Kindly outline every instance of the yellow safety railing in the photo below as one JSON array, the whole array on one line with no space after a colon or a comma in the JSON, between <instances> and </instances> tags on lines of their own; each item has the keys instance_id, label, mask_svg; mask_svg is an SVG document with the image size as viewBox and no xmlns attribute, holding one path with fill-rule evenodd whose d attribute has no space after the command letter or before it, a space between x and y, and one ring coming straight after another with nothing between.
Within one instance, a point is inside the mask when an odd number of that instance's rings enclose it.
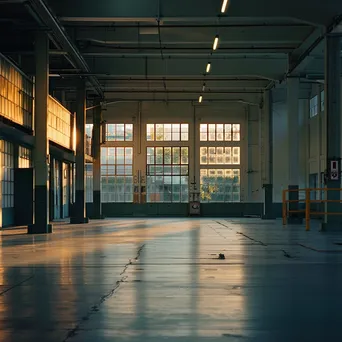
<instances>
[{"instance_id":1,"label":"yellow safety railing","mask_svg":"<svg viewBox=\"0 0 342 342\"><path fill-rule=\"evenodd\" d=\"M289 189L283 190L282 199L282 209L283 225L287 225L287 220L288 214L297 213L305 213L305 219L306 231L310 231L310 223L311 215L342 215L342 211L340 212L326 212L328 211L320 212L315 212L311 211L311 203L342 203L342 199L336 200L330 200L326 199L316 200L311 200L311 191L321 191L325 192L332 191L337 191L341 192L342 190L341 188L308 188L306 189ZM291 192L298 192L298 198L300 193L305 192L305 199L291 200L288 199L288 194ZM287 207L289 203L301 203L305 202L305 209L301 209L291 210Z\"/></svg>"}]
</instances>

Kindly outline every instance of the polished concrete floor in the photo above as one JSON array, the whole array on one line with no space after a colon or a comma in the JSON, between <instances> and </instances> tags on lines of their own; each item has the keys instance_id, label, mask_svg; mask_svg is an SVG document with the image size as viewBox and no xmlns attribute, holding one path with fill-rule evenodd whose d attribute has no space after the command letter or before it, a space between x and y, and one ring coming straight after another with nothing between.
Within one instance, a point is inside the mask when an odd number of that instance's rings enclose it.
<instances>
[{"instance_id":1,"label":"polished concrete floor","mask_svg":"<svg viewBox=\"0 0 342 342\"><path fill-rule=\"evenodd\" d=\"M53 235L28 236L23 229L1 231L0 236L0 341L12 342L75 342L144 341L148 342L171 341L216 341L301 342L342 341L342 245L342 234L319 233L316 228L306 233L303 226L283 228L280 221L263 221L255 219L118 219L93 222L85 226L56 225ZM218 253L224 253L225 260L218 259Z\"/></svg>"}]
</instances>

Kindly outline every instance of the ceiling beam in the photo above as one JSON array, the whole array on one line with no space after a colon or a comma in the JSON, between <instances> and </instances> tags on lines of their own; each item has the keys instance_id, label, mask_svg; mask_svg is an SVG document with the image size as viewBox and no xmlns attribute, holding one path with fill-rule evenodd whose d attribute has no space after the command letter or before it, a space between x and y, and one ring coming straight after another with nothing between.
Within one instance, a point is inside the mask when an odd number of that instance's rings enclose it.
<instances>
[{"instance_id":1,"label":"ceiling beam","mask_svg":"<svg viewBox=\"0 0 342 342\"><path fill-rule=\"evenodd\" d=\"M194 77L203 75L208 59L198 59L180 58L176 60L143 58L139 59L121 58L114 59L110 58L85 58L92 67L93 74L102 74L115 75L125 77L166 77L179 76ZM250 58L246 55L245 58L234 58L215 60L212 64L211 76L233 76L262 77L277 80L282 78L286 72L287 64L287 58L274 58L268 57Z\"/></svg>"},{"instance_id":2,"label":"ceiling beam","mask_svg":"<svg viewBox=\"0 0 342 342\"><path fill-rule=\"evenodd\" d=\"M256 44L274 44L278 45L287 44L291 44L297 46L305 39L313 28L307 26L285 27L270 29L267 25L259 27L229 27L224 27L220 28L220 47L233 43L241 45ZM144 26L128 27L124 27L90 28L85 29L74 27L71 29L75 40L94 41L99 41L108 44L137 44L141 45L148 44L159 43L159 39L157 25L154 24L155 34L144 34ZM197 44L203 44L207 47L212 45L213 38L217 32L218 27L196 27L196 31L193 26L187 27L185 26L181 28L170 28L166 26L160 26L160 31L163 44L183 44L188 45Z\"/></svg>"},{"instance_id":3,"label":"ceiling beam","mask_svg":"<svg viewBox=\"0 0 342 342\"><path fill-rule=\"evenodd\" d=\"M289 62L288 75L294 75L302 73L316 58L312 54L324 56L324 52L325 48L323 44L324 44L324 40L327 34L333 32L339 27L342 22L342 14L335 18L331 24L325 29L319 28L315 29L309 37L305 40L301 46L292 53L289 57ZM338 13L342 13L342 10ZM342 8L342 1L341 6Z\"/></svg>"},{"instance_id":4,"label":"ceiling beam","mask_svg":"<svg viewBox=\"0 0 342 342\"><path fill-rule=\"evenodd\" d=\"M65 31L49 8L47 6L44 1L40 0L30 0L24 2L32 16L36 19L38 23L43 25L51 30L49 33L50 38L54 43L58 45L63 49L68 52L68 56L71 63L73 62L73 66L79 68L85 72L89 72L90 70L84 59L80 53L66 34ZM103 95L102 90L97 80L93 77L89 77L89 82L93 85L94 89L98 94L101 98Z\"/></svg>"},{"instance_id":5,"label":"ceiling beam","mask_svg":"<svg viewBox=\"0 0 342 342\"><path fill-rule=\"evenodd\" d=\"M171 1L149 0L98 0L95 5L93 0L73 0L71 4L69 0L49 0L63 21L90 21L96 19L99 21L107 20L113 22L153 22L161 18L164 22L169 21L198 21L213 20L217 19L220 13L221 1L193 0L175 0ZM227 14L231 18L286 18L293 21L311 23L322 25L327 25L336 13L340 13L341 5L339 1L301 0L300 7L297 0L290 0L279 2L272 0L263 0L262 2L253 0L246 0L242 1L231 1Z\"/></svg>"}]
</instances>

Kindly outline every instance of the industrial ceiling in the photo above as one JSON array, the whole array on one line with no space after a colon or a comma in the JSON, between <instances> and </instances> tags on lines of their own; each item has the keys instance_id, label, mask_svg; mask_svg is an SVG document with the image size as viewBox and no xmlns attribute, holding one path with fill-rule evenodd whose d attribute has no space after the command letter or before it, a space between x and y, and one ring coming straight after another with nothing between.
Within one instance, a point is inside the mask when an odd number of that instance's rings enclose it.
<instances>
[{"instance_id":1,"label":"industrial ceiling","mask_svg":"<svg viewBox=\"0 0 342 342\"><path fill-rule=\"evenodd\" d=\"M88 80L89 97L100 97L107 100L198 101L202 95L203 101L222 101L248 95L261 94L289 76L309 81L324 78L324 37L328 34L341 34L342 0L290 0L286 1L266 0L171 0L96 0L12 0L0 1L0 51L13 59L28 73L34 73L34 32L38 29L45 29L51 38L51 83L54 90L65 90L72 95L75 78L84 77ZM217 37L217 49L213 50L215 37Z\"/></svg>"}]
</instances>

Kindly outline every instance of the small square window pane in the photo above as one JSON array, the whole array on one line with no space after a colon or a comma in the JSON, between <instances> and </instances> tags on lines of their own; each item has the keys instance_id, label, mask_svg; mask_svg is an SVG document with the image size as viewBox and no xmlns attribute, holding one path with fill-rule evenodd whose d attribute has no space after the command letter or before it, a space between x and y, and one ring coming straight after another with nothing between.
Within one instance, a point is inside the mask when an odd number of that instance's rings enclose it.
<instances>
[{"instance_id":1,"label":"small square window pane","mask_svg":"<svg viewBox=\"0 0 342 342\"><path fill-rule=\"evenodd\" d=\"M209 129L209 141L215 141L216 139L216 125L214 124L210 124L208 125Z\"/></svg>"},{"instance_id":2,"label":"small square window pane","mask_svg":"<svg viewBox=\"0 0 342 342\"><path fill-rule=\"evenodd\" d=\"M216 127L216 140L219 141L223 141L224 139L224 125L222 124L217 124Z\"/></svg>"},{"instance_id":3,"label":"small square window pane","mask_svg":"<svg viewBox=\"0 0 342 342\"><path fill-rule=\"evenodd\" d=\"M225 141L232 141L232 125L230 124L225 124Z\"/></svg>"},{"instance_id":4,"label":"small square window pane","mask_svg":"<svg viewBox=\"0 0 342 342\"><path fill-rule=\"evenodd\" d=\"M125 129L125 140L128 141L133 141L133 124L126 124Z\"/></svg>"},{"instance_id":5,"label":"small square window pane","mask_svg":"<svg viewBox=\"0 0 342 342\"><path fill-rule=\"evenodd\" d=\"M163 141L164 139L164 125L162 124L156 124L156 140L159 141Z\"/></svg>"},{"instance_id":6,"label":"small square window pane","mask_svg":"<svg viewBox=\"0 0 342 342\"><path fill-rule=\"evenodd\" d=\"M209 164L216 164L216 148L214 147L209 147Z\"/></svg>"},{"instance_id":7,"label":"small square window pane","mask_svg":"<svg viewBox=\"0 0 342 342\"><path fill-rule=\"evenodd\" d=\"M147 124L147 141L154 141L155 139L154 128L154 124Z\"/></svg>"}]
</instances>

